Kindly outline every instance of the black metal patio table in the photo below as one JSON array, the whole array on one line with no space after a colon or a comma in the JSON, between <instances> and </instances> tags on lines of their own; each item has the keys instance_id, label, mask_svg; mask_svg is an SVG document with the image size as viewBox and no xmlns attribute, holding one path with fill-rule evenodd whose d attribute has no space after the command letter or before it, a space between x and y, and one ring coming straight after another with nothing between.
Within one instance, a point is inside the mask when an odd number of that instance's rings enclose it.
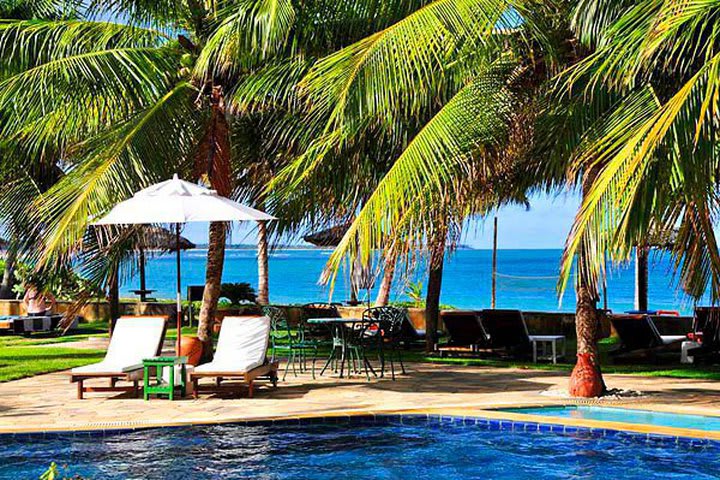
<instances>
[{"instance_id":1,"label":"black metal patio table","mask_svg":"<svg viewBox=\"0 0 720 480\"><path fill-rule=\"evenodd\" d=\"M348 378L352 370L352 361L350 339L351 335L357 332L357 325L374 323L362 318L345 318L338 317L334 318L311 318L307 320L307 324L318 325L323 325L329 328L332 334L332 348L328 358L320 373L321 377L334 360L340 362L339 378L344 378L344 366L346 361L348 366ZM368 366L375 376L375 372L369 364ZM366 361L366 359L357 359L361 361Z\"/></svg>"}]
</instances>

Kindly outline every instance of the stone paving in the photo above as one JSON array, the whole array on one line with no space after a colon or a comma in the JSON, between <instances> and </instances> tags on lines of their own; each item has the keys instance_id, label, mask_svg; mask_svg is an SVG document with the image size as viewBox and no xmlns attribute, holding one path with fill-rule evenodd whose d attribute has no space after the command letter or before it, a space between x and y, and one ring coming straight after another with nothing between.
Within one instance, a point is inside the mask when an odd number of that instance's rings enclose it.
<instances>
[{"instance_id":1,"label":"stone paving","mask_svg":"<svg viewBox=\"0 0 720 480\"><path fill-rule=\"evenodd\" d=\"M546 393L567 389L567 373L429 364L409 364L407 375L399 376L395 383L388 378L367 381L361 375L347 380L328 376L313 380L309 374L288 375L287 382L280 382L277 389L263 386L257 388L253 399L234 396L203 395L197 401L189 398L173 402L156 399L147 402L124 394L88 393L86 400L76 400L76 387L70 384L66 373L56 373L0 384L0 432L13 432L81 429L100 429L193 423L230 422L240 420L365 412L381 412L442 409L469 412L499 406L570 403L569 401ZM638 390L645 394L642 398L623 401L629 406L692 413L720 415L720 382L612 375L606 375L609 387Z\"/></svg>"}]
</instances>

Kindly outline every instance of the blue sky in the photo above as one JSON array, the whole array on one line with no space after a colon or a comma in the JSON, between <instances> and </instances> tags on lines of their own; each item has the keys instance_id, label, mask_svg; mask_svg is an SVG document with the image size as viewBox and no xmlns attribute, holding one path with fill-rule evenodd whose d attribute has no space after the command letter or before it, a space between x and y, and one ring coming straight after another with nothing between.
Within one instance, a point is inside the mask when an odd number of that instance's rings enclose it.
<instances>
[{"instance_id":1,"label":"blue sky","mask_svg":"<svg viewBox=\"0 0 720 480\"><path fill-rule=\"evenodd\" d=\"M579 198L575 194L548 195L540 194L531 198L530 210L520 206L504 207L498 211L499 225L498 243L500 249L553 249L562 248L579 203ZM462 243L479 249L492 247L492 218L485 221L472 221L465 232ZM197 243L207 243L207 224L188 224L185 229L185 236ZM249 226L235 226L232 237L232 243L255 243L254 229Z\"/></svg>"}]
</instances>

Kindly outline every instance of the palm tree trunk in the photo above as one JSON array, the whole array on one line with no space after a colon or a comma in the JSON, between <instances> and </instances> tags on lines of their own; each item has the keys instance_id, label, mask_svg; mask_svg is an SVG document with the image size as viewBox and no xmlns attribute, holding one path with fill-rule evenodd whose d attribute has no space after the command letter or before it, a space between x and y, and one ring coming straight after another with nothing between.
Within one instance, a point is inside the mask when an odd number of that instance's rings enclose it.
<instances>
[{"instance_id":1,"label":"palm tree trunk","mask_svg":"<svg viewBox=\"0 0 720 480\"><path fill-rule=\"evenodd\" d=\"M267 222L258 222L258 282L257 303L261 305L269 305L269 270L268 247Z\"/></svg>"},{"instance_id":2,"label":"palm tree trunk","mask_svg":"<svg viewBox=\"0 0 720 480\"><path fill-rule=\"evenodd\" d=\"M199 316L198 338L203 344L203 362L212 358L212 342L211 335L218 302L221 292L221 284L224 262L226 234L226 225L221 222L214 222L210 224L205 286L203 296L202 304Z\"/></svg>"},{"instance_id":3,"label":"palm tree trunk","mask_svg":"<svg viewBox=\"0 0 720 480\"><path fill-rule=\"evenodd\" d=\"M397 255L391 250L386 253L383 277L375 304L377 306L387 306L389 302L391 290L395 272L397 260Z\"/></svg>"},{"instance_id":4,"label":"palm tree trunk","mask_svg":"<svg viewBox=\"0 0 720 480\"><path fill-rule=\"evenodd\" d=\"M110 309L110 317L109 328L111 335L114 330L116 322L120 315L119 290L119 281L118 266L117 262L112 268L110 275L108 289L108 298Z\"/></svg>"},{"instance_id":5,"label":"palm tree trunk","mask_svg":"<svg viewBox=\"0 0 720 480\"><path fill-rule=\"evenodd\" d=\"M576 312L577 362L570 379L570 395L578 397L595 397L600 395L606 390L599 363L598 337L600 317L597 307L598 295L584 267L587 254L587 247L582 245L578 252L578 269L576 287ZM587 195L597 175L597 169L591 169L584 175L582 188L583 198Z\"/></svg>"},{"instance_id":6,"label":"palm tree trunk","mask_svg":"<svg viewBox=\"0 0 720 480\"><path fill-rule=\"evenodd\" d=\"M5 264L3 273L2 282L0 285L0 299L10 299L14 296L12 292L15 267L17 256L17 250L12 244L5 260Z\"/></svg>"},{"instance_id":7,"label":"palm tree trunk","mask_svg":"<svg viewBox=\"0 0 720 480\"><path fill-rule=\"evenodd\" d=\"M437 343L437 332L439 323L440 311L440 300L447 232L445 228L441 228L431 241L430 248L430 261L428 283L426 298L425 314L426 324L426 351L429 353L434 351Z\"/></svg>"},{"instance_id":8,"label":"palm tree trunk","mask_svg":"<svg viewBox=\"0 0 720 480\"><path fill-rule=\"evenodd\" d=\"M222 87L217 85L212 88L210 97L211 109L210 119L207 130L201 142L196 160L198 172L207 176L212 187L220 196L229 197L232 192L232 182L230 128L226 114ZM210 226L207 264L206 271L206 279L199 319L198 338L203 344L203 361L212 358L211 332L220 295L225 252L226 232L226 225L221 222L213 222Z\"/></svg>"}]
</instances>

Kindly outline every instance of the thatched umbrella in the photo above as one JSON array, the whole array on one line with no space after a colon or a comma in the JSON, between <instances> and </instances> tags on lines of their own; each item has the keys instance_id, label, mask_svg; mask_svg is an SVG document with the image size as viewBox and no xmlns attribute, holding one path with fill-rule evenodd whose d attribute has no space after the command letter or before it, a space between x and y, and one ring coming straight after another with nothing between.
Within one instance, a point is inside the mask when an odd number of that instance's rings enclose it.
<instances>
[{"instance_id":1,"label":"thatched umbrella","mask_svg":"<svg viewBox=\"0 0 720 480\"><path fill-rule=\"evenodd\" d=\"M350 224L344 224L328 228L324 230L304 236L303 240L313 245L320 247L336 247L350 227Z\"/></svg>"},{"instance_id":2,"label":"thatched umbrella","mask_svg":"<svg viewBox=\"0 0 720 480\"><path fill-rule=\"evenodd\" d=\"M175 234L168 229L158 226L151 225L143 227L138 234L138 239L136 246L139 251L139 259L138 263L140 280L140 288L135 292L139 293L141 302L145 302L150 291L146 287L146 281L145 266L146 262L145 253L146 250L154 250L164 252L176 252L178 249L182 251L193 249L197 246L186 238L181 236L179 238L179 242L176 242Z\"/></svg>"}]
</instances>

